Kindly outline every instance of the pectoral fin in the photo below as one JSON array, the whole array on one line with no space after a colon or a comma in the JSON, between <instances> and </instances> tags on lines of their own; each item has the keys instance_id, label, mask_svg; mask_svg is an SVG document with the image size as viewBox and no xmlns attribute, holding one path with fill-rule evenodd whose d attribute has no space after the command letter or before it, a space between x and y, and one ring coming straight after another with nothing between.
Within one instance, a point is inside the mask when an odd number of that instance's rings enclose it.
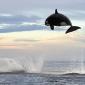
<instances>
[{"instance_id":1,"label":"pectoral fin","mask_svg":"<svg viewBox=\"0 0 85 85\"><path fill-rule=\"evenodd\" d=\"M52 25L50 25L51 30L54 30L54 26Z\"/></svg>"}]
</instances>

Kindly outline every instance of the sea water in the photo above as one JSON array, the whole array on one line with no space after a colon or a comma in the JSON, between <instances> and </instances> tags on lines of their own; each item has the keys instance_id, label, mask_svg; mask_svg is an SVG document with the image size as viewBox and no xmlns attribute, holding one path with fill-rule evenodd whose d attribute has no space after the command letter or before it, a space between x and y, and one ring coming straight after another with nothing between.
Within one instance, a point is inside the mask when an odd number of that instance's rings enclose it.
<instances>
[{"instance_id":1,"label":"sea water","mask_svg":"<svg viewBox=\"0 0 85 85\"><path fill-rule=\"evenodd\" d=\"M27 72L27 73L23 71L17 73L15 72L16 73L12 72L8 72L8 73L6 72L0 73L0 85L85 85L85 74L82 74L81 71L82 73L81 69L81 65L80 62L69 62L69 63L65 61L66 62L50 62L44 63L46 64L42 66L45 66L41 69L43 69L41 73L31 73ZM59 72L60 72L60 74L56 74ZM62 73L61 70L64 72ZM80 72L80 74L78 74L79 72ZM64 73L65 72L66 72L68 73Z\"/></svg>"},{"instance_id":2,"label":"sea water","mask_svg":"<svg viewBox=\"0 0 85 85\"><path fill-rule=\"evenodd\" d=\"M3 74L5 73L1 74L0 75L0 85L85 85L85 75L76 75L78 74L74 75L62 75L58 76L60 75L56 75L52 74L54 75L50 74L49 75L47 74L42 74L38 73L40 74L36 73L19 73L15 74L17 73L14 74L10 73L12 74L7 73L9 74Z\"/></svg>"}]
</instances>

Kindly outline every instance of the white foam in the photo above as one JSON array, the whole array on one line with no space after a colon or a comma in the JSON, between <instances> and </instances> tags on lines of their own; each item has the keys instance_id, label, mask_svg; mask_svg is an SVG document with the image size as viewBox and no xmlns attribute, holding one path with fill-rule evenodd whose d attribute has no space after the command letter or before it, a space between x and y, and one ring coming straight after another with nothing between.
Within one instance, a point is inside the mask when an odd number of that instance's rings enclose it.
<instances>
[{"instance_id":1,"label":"white foam","mask_svg":"<svg viewBox=\"0 0 85 85\"><path fill-rule=\"evenodd\" d=\"M0 72L14 72L21 71L19 72L24 71L24 68L17 62L13 59L7 58L0 58Z\"/></svg>"}]
</instances>

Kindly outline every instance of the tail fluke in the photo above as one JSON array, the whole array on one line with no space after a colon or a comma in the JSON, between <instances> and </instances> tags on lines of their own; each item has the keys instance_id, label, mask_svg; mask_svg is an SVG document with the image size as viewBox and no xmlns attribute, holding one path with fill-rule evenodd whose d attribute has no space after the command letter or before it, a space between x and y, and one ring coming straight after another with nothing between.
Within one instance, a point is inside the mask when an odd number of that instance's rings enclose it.
<instances>
[{"instance_id":1,"label":"tail fluke","mask_svg":"<svg viewBox=\"0 0 85 85\"><path fill-rule=\"evenodd\" d=\"M79 29L81 29L81 27L77 26L72 26L64 33L68 34L67 33L75 31Z\"/></svg>"}]
</instances>

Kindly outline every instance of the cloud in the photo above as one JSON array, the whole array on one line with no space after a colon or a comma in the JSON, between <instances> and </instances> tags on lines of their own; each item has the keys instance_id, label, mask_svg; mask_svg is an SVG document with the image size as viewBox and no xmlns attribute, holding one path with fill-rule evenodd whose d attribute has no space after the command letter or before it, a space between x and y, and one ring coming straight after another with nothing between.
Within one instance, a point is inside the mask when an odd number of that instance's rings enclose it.
<instances>
[{"instance_id":1,"label":"cloud","mask_svg":"<svg viewBox=\"0 0 85 85\"><path fill-rule=\"evenodd\" d=\"M26 31L39 30L48 30L51 28L46 26L44 24L44 19L38 16L34 15L28 16L30 15L26 16L28 15L20 15L6 14L1 14L0 17L0 33L16 32L22 31ZM55 27L55 30L58 31L63 31L67 29L67 28L63 26L64 27ZM74 15L72 15L70 16L75 16L75 12ZM84 13L82 10L81 14L83 12Z\"/></svg>"},{"instance_id":2,"label":"cloud","mask_svg":"<svg viewBox=\"0 0 85 85\"><path fill-rule=\"evenodd\" d=\"M46 28L44 26L36 25L30 25L28 26L17 26L9 27L5 29L0 29L0 33L4 33L13 32L26 31L38 30L42 30Z\"/></svg>"},{"instance_id":3,"label":"cloud","mask_svg":"<svg viewBox=\"0 0 85 85\"><path fill-rule=\"evenodd\" d=\"M36 42L41 40L28 39L16 39L13 41L18 42Z\"/></svg>"},{"instance_id":4,"label":"cloud","mask_svg":"<svg viewBox=\"0 0 85 85\"><path fill-rule=\"evenodd\" d=\"M11 24L15 24L25 22L36 22L41 19L40 17L36 16L32 15L34 16L28 16L28 17L24 15L16 15L10 16L6 14L1 14L0 17L0 23L3 24L1 23ZM10 13L10 15L11 15L11 14Z\"/></svg>"},{"instance_id":5,"label":"cloud","mask_svg":"<svg viewBox=\"0 0 85 85\"><path fill-rule=\"evenodd\" d=\"M14 24L16 25L10 24L1 24L0 34L1 33L5 33L14 32L27 31L41 30L46 30L51 31L50 27L49 26L41 25L43 24L33 23L27 23L29 22L25 23L27 22L20 24ZM63 31L67 29L67 27L63 26L61 27L55 27L55 31Z\"/></svg>"},{"instance_id":6,"label":"cloud","mask_svg":"<svg viewBox=\"0 0 85 85\"><path fill-rule=\"evenodd\" d=\"M28 16L20 15L16 15L8 16L12 14L7 15L9 14L1 14L0 17L0 33L12 32L23 31L37 30L39 29L39 30L43 29L44 26L40 26L42 25L38 22L42 19L40 17L36 16L32 15L34 16Z\"/></svg>"}]
</instances>

